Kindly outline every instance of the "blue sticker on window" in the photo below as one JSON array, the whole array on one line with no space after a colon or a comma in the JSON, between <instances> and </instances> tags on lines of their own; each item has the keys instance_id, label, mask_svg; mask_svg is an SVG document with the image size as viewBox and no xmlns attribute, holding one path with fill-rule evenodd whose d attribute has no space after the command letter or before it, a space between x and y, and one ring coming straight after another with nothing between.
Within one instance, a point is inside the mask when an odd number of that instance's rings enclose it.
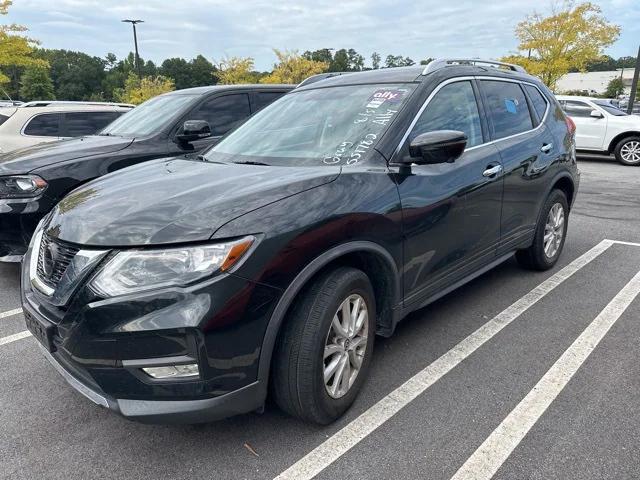
<instances>
[{"instance_id":1,"label":"blue sticker on window","mask_svg":"<svg viewBox=\"0 0 640 480\"><path fill-rule=\"evenodd\" d=\"M517 112L517 100L513 99L505 99L505 106L508 112L514 114L518 113Z\"/></svg>"}]
</instances>

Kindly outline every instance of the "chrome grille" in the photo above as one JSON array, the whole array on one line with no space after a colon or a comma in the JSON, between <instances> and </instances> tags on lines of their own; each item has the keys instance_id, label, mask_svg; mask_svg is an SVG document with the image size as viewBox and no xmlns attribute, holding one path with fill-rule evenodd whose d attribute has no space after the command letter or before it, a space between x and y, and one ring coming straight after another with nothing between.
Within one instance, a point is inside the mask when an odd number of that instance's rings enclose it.
<instances>
[{"instance_id":1,"label":"chrome grille","mask_svg":"<svg viewBox=\"0 0 640 480\"><path fill-rule=\"evenodd\" d=\"M71 261L79 251L79 249L58 240L53 239L44 233L43 235L38 255L37 270L37 274L40 280L48 286L55 289L58 285Z\"/></svg>"}]
</instances>

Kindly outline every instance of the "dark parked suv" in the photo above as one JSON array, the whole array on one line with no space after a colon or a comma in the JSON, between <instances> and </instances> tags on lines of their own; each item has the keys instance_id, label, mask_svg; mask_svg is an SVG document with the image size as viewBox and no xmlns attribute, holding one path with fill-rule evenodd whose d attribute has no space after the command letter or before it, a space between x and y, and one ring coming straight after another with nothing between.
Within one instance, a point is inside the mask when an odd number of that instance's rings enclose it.
<instances>
[{"instance_id":1,"label":"dark parked suv","mask_svg":"<svg viewBox=\"0 0 640 480\"><path fill-rule=\"evenodd\" d=\"M550 269L559 258L566 236L569 212L578 186L573 127L548 89L516 66L477 61L441 60L428 65L348 74L308 84L274 102L197 159L160 159L106 176L72 192L39 225L23 266L22 298L27 325L40 342L47 357L72 386L93 401L129 418L149 422L199 422L261 409L269 392L282 409L303 419L324 424L335 420L352 404L368 375L376 334L390 336L401 319L514 255L525 268Z\"/></svg>"},{"instance_id":2,"label":"dark parked suv","mask_svg":"<svg viewBox=\"0 0 640 480\"><path fill-rule=\"evenodd\" d=\"M119 169L153 159L195 152L212 145L225 134L252 114L292 89L289 85L241 85L229 86L201 87L181 90L158 96L146 102L114 121L97 135L45 144L14 151L0 157L0 261L21 261L36 225L66 194L83 183Z\"/></svg>"}]
</instances>

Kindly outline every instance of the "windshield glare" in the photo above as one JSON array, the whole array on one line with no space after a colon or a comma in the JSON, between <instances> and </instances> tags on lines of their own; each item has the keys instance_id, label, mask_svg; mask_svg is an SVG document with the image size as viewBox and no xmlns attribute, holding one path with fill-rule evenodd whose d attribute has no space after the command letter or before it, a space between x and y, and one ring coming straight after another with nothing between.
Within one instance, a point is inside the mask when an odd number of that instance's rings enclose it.
<instances>
[{"instance_id":1,"label":"windshield glare","mask_svg":"<svg viewBox=\"0 0 640 480\"><path fill-rule=\"evenodd\" d=\"M204 157L210 161L233 161L240 163L247 161L281 165L292 164L291 158L318 165L352 165L362 162L370 156L374 146L403 106L415 88L414 84L379 84L321 88L290 93L261 111L211 149Z\"/></svg>"},{"instance_id":2,"label":"windshield glare","mask_svg":"<svg viewBox=\"0 0 640 480\"><path fill-rule=\"evenodd\" d=\"M100 132L100 135L109 135L129 137L137 137L146 136L160 131L169 121L173 121L175 116L181 114L182 107L186 105L194 99L195 95L176 95L174 94L155 97L145 102L119 117Z\"/></svg>"}]
</instances>

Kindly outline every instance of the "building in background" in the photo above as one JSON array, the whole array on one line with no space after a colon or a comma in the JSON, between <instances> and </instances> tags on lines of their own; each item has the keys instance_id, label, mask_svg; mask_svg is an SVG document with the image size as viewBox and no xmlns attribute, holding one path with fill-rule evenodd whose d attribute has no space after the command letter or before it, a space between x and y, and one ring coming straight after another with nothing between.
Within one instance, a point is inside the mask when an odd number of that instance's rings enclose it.
<instances>
[{"instance_id":1,"label":"building in background","mask_svg":"<svg viewBox=\"0 0 640 480\"><path fill-rule=\"evenodd\" d=\"M580 90L585 91L588 95L603 94L606 90L609 83L612 79L622 77L626 96L630 93L634 70L632 67L627 69L620 69L612 71L584 72L569 73L560 78L557 83L556 89L556 93L561 93Z\"/></svg>"}]
</instances>

